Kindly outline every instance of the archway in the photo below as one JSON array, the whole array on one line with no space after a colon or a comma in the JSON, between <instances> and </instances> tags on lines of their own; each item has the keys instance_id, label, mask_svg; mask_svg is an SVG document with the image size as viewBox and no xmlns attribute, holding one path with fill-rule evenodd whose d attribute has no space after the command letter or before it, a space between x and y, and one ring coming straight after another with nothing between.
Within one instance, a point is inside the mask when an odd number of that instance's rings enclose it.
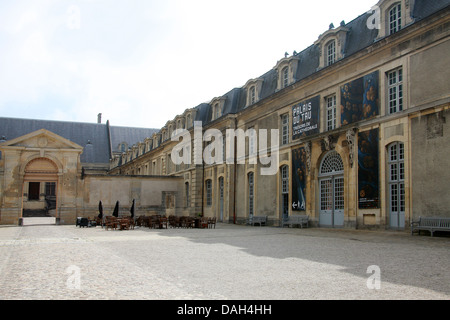
<instances>
[{"instance_id":1,"label":"archway","mask_svg":"<svg viewBox=\"0 0 450 320\"><path fill-rule=\"evenodd\" d=\"M340 227L344 225L344 166L341 156L335 151L331 151L325 155L320 166L319 177L319 188L320 192L319 207L320 212L319 215L319 222L320 226Z\"/></svg>"},{"instance_id":2,"label":"archway","mask_svg":"<svg viewBox=\"0 0 450 320\"><path fill-rule=\"evenodd\" d=\"M389 190L388 212L389 214L389 222L390 228L397 229L405 229L405 159L404 144L400 142L393 142L388 147L387 169Z\"/></svg>"},{"instance_id":3,"label":"archway","mask_svg":"<svg viewBox=\"0 0 450 320\"><path fill-rule=\"evenodd\" d=\"M54 162L47 158L40 157L32 160L26 165L24 172L22 211L22 218L55 218L53 219L46 219L47 223L55 223L57 215L57 201L58 179L58 167Z\"/></svg>"}]
</instances>

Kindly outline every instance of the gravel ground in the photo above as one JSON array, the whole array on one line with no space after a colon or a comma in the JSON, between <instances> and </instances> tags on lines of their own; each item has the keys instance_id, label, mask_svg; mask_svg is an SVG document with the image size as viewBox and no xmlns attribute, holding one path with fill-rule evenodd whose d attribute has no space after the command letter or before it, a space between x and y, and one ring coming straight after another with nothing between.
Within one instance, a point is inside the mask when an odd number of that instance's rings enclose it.
<instances>
[{"instance_id":1,"label":"gravel ground","mask_svg":"<svg viewBox=\"0 0 450 320\"><path fill-rule=\"evenodd\" d=\"M450 237L412 236L406 232L353 230L339 230L315 228L307 229L241 226L218 223L215 229L169 229L159 230L142 228L126 231L107 231L101 228L78 228L74 226L28 225L21 227L0 227L0 300L106 300L110 299L129 300L337 300L345 299L368 300L448 300L450 296ZM369 266L375 266L379 273L368 272ZM379 289L373 286L379 282Z\"/></svg>"}]
</instances>

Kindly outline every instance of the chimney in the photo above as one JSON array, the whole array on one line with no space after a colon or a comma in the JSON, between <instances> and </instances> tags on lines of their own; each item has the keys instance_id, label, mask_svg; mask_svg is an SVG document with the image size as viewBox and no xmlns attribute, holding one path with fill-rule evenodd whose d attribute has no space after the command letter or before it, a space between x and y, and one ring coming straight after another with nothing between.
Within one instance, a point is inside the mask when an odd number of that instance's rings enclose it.
<instances>
[{"instance_id":1,"label":"chimney","mask_svg":"<svg viewBox=\"0 0 450 320\"><path fill-rule=\"evenodd\" d=\"M100 124L101 124L102 113L100 113L99 112L98 117L97 123Z\"/></svg>"}]
</instances>

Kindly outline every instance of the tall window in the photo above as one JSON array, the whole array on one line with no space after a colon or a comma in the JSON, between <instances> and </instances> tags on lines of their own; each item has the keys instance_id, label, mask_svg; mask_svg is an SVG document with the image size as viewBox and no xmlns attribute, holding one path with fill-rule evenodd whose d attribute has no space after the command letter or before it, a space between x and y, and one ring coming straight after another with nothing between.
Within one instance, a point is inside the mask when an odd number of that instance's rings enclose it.
<instances>
[{"instance_id":1,"label":"tall window","mask_svg":"<svg viewBox=\"0 0 450 320\"><path fill-rule=\"evenodd\" d=\"M222 140L222 157L223 163L226 163L227 156L226 153L226 133L224 132L223 131L222 135L224 138Z\"/></svg>"},{"instance_id":2,"label":"tall window","mask_svg":"<svg viewBox=\"0 0 450 320\"><path fill-rule=\"evenodd\" d=\"M397 69L388 73L388 89L389 95L388 99L389 103L389 114L395 113L403 110L403 79L402 68Z\"/></svg>"},{"instance_id":3,"label":"tall window","mask_svg":"<svg viewBox=\"0 0 450 320\"><path fill-rule=\"evenodd\" d=\"M283 85L282 87L284 88L288 86L289 82L288 69L288 67L286 67L282 69L282 73Z\"/></svg>"},{"instance_id":4,"label":"tall window","mask_svg":"<svg viewBox=\"0 0 450 320\"><path fill-rule=\"evenodd\" d=\"M166 167L167 174L170 174L172 170L172 165L171 167L172 163L171 154L168 155L167 168Z\"/></svg>"},{"instance_id":5,"label":"tall window","mask_svg":"<svg viewBox=\"0 0 450 320\"><path fill-rule=\"evenodd\" d=\"M327 46L327 66L328 66L334 63L336 58L336 45L334 40L330 42L329 42Z\"/></svg>"},{"instance_id":6,"label":"tall window","mask_svg":"<svg viewBox=\"0 0 450 320\"><path fill-rule=\"evenodd\" d=\"M289 142L289 115L288 113L281 115L282 129L282 139L281 144L284 145L288 144Z\"/></svg>"},{"instance_id":7,"label":"tall window","mask_svg":"<svg viewBox=\"0 0 450 320\"><path fill-rule=\"evenodd\" d=\"M248 208L249 211L248 212L250 217L253 216L254 212L254 173L252 172L251 171L248 175L248 199L249 203Z\"/></svg>"},{"instance_id":8,"label":"tall window","mask_svg":"<svg viewBox=\"0 0 450 320\"><path fill-rule=\"evenodd\" d=\"M188 207L190 206L190 195L189 182L186 182L185 185L185 202L186 200L185 204L187 208Z\"/></svg>"},{"instance_id":9,"label":"tall window","mask_svg":"<svg viewBox=\"0 0 450 320\"><path fill-rule=\"evenodd\" d=\"M327 130L332 130L336 128L336 97L337 96L333 95L326 98L327 108Z\"/></svg>"},{"instance_id":10,"label":"tall window","mask_svg":"<svg viewBox=\"0 0 450 320\"><path fill-rule=\"evenodd\" d=\"M389 182L390 204L390 223L391 227L404 228L405 196L405 156L404 143L396 142L388 146L388 166Z\"/></svg>"},{"instance_id":11,"label":"tall window","mask_svg":"<svg viewBox=\"0 0 450 320\"><path fill-rule=\"evenodd\" d=\"M285 165L281 167L281 190L282 216L283 220L287 220L288 219L289 211L289 170L288 172L289 166Z\"/></svg>"},{"instance_id":12,"label":"tall window","mask_svg":"<svg viewBox=\"0 0 450 320\"><path fill-rule=\"evenodd\" d=\"M393 34L397 32L401 29L401 5L402 4L398 3L389 11L389 30L390 34Z\"/></svg>"},{"instance_id":13,"label":"tall window","mask_svg":"<svg viewBox=\"0 0 450 320\"><path fill-rule=\"evenodd\" d=\"M206 204L207 206L211 206L212 204L212 180L206 180Z\"/></svg>"},{"instance_id":14,"label":"tall window","mask_svg":"<svg viewBox=\"0 0 450 320\"><path fill-rule=\"evenodd\" d=\"M45 195L48 196L56 196L56 183L54 182L46 182L45 185Z\"/></svg>"},{"instance_id":15,"label":"tall window","mask_svg":"<svg viewBox=\"0 0 450 320\"><path fill-rule=\"evenodd\" d=\"M249 96L250 94L250 104L252 104L256 103L256 91L255 86L252 86L250 89Z\"/></svg>"},{"instance_id":16,"label":"tall window","mask_svg":"<svg viewBox=\"0 0 450 320\"><path fill-rule=\"evenodd\" d=\"M213 119L217 119L221 116L220 107L219 109L219 104L217 104L219 103L215 104L214 111L215 109L215 118Z\"/></svg>"},{"instance_id":17,"label":"tall window","mask_svg":"<svg viewBox=\"0 0 450 320\"><path fill-rule=\"evenodd\" d=\"M282 194L288 194L289 192L289 177L288 166L286 165L281 168L282 188Z\"/></svg>"},{"instance_id":18,"label":"tall window","mask_svg":"<svg viewBox=\"0 0 450 320\"><path fill-rule=\"evenodd\" d=\"M252 127L248 129L249 136L248 134L249 142L249 157L253 157L256 156L257 152L256 147L257 149L257 139L256 130L253 128L255 127Z\"/></svg>"}]
</instances>

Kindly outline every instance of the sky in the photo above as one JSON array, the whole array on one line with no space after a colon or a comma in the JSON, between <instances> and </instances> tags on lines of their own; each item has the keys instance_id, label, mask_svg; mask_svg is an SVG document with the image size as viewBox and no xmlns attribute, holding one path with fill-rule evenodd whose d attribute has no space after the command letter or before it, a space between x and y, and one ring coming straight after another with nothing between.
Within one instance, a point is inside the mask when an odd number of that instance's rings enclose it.
<instances>
[{"instance_id":1,"label":"sky","mask_svg":"<svg viewBox=\"0 0 450 320\"><path fill-rule=\"evenodd\" d=\"M312 45L332 22L337 28L342 20L347 23L370 10L379 1L373 0L307 1L301 0L60 0L0 0L0 117L70 121L96 123L98 114L102 112L102 122L109 120L111 125L151 128L160 128L186 110L207 102L245 84L248 80L259 77L272 69L285 53L299 52Z\"/></svg>"}]
</instances>

